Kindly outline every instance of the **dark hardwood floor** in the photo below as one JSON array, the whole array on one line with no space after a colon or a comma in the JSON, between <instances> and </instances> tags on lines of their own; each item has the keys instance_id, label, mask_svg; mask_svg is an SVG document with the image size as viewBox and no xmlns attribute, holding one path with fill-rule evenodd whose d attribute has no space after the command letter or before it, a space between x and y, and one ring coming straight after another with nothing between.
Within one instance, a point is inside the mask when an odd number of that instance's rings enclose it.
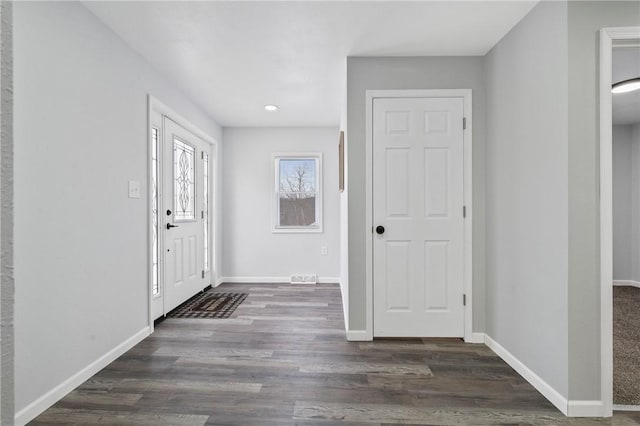
<instances>
[{"instance_id":1,"label":"dark hardwood floor","mask_svg":"<svg viewBox=\"0 0 640 426\"><path fill-rule=\"evenodd\" d=\"M70 425L293 425L336 424L509 425L636 425L640 419L640 413L618 413L611 419L567 419L530 385L484 345L463 343L454 339L379 340L361 343L346 342L340 293L337 285L298 286L254 284L223 284L218 290L248 292L249 296L229 319L167 319L156 327L155 333L108 366L33 421L33 425L61 424Z\"/></svg>"}]
</instances>

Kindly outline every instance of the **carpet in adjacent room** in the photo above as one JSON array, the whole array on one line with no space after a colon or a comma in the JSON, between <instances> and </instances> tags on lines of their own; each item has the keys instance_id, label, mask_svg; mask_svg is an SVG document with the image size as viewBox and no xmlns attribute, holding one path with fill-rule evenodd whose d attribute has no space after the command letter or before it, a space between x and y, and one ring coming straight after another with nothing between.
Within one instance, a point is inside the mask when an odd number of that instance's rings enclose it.
<instances>
[{"instance_id":1,"label":"carpet in adjacent room","mask_svg":"<svg viewBox=\"0 0 640 426\"><path fill-rule=\"evenodd\" d=\"M640 288L628 286L615 286L613 290L613 355L614 359L613 400L615 405L640 405Z\"/></svg>"}]
</instances>

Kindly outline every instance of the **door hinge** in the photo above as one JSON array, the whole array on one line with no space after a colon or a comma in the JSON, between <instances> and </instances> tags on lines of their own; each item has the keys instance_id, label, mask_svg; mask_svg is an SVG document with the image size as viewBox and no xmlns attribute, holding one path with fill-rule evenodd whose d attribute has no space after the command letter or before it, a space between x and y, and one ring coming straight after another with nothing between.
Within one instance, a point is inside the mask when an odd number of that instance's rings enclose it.
<instances>
[{"instance_id":1,"label":"door hinge","mask_svg":"<svg viewBox=\"0 0 640 426\"><path fill-rule=\"evenodd\" d=\"M463 130L467 129L466 128L466 117L463 117Z\"/></svg>"},{"instance_id":2,"label":"door hinge","mask_svg":"<svg viewBox=\"0 0 640 426\"><path fill-rule=\"evenodd\" d=\"M202 277L204 280L205 276L205 272L206 271L202 270Z\"/></svg>"},{"instance_id":3,"label":"door hinge","mask_svg":"<svg viewBox=\"0 0 640 426\"><path fill-rule=\"evenodd\" d=\"M204 159L204 151L201 151L201 159Z\"/></svg>"},{"instance_id":4,"label":"door hinge","mask_svg":"<svg viewBox=\"0 0 640 426\"><path fill-rule=\"evenodd\" d=\"M466 306L466 294L463 294L463 306Z\"/></svg>"},{"instance_id":5,"label":"door hinge","mask_svg":"<svg viewBox=\"0 0 640 426\"><path fill-rule=\"evenodd\" d=\"M463 206L463 218L466 218L466 206Z\"/></svg>"},{"instance_id":6,"label":"door hinge","mask_svg":"<svg viewBox=\"0 0 640 426\"><path fill-rule=\"evenodd\" d=\"M201 219L204 219L204 211L201 211Z\"/></svg>"}]
</instances>

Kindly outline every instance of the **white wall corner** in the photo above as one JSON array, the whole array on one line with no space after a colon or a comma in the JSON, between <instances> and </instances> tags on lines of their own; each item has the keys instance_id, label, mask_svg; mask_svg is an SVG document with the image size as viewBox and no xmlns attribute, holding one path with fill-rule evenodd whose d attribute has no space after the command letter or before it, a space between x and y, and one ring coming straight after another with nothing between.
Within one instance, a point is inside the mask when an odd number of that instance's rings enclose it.
<instances>
[{"instance_id":1,"label":"white wall corner","mask_svg":"<svg viewBox=\"0 0 640 426\"><path fill-rule=\"evenodd\" d=\"M485 335L485 344L491 349L527 381L564 414L568 416L568 400L529 368L506 349L488 335Z\"/></svg>"},{"instance_id":2,"label":"white wall corner","mask_svg":"<svg viewBox=\"0 0 640 426\"><path fill-rule=\"evenodd\" d=\"M76 388L144 339L150 335L150 328L146 327L141 330L93 362L52 389L37 399L15 414L15 422L16 426L20 426L25 425L54 404Z\"/></svg>"},{"instance_id":3,"label":"white wall corner","mask_svg":"<svg viewBox=\"0 0 640 426\"><path fill-rule=\"evenodd\" d=\"M570 417L604 417L604 405L602 401L598 400L568 400L568 407L566 415Z\"/></svg>"},{"instance_id":4,"label":"white wall corner","mask_svg":"<svg viewBox=\"0 0 640 426\"><path fill-rule=\"evenodd\" d=\"M348 341L372 341L373 339L366 330L347 330L346 334L347 340Z\"/></svg>"},{"instance_id":5,"label":"white wall corner","mask_svg":"<svg viewBox=\"0 0 640 426\"><path fill-rule=\"evenodd\" d=\"M216 279L213 285L214 288L217 287L224 282L225 282L225 277L221 277Z\"/></svg>"},{"instance_id":6,"label":"white wall corner","mask_svg":"<svg viewBox=\"0 0 640 426\"><path fill-rule=\"evenodd\" d=\"M485 343L485 333L481 332L474 332L469 336L464 339L465 343Z\"/></svg>"}]
</instances>

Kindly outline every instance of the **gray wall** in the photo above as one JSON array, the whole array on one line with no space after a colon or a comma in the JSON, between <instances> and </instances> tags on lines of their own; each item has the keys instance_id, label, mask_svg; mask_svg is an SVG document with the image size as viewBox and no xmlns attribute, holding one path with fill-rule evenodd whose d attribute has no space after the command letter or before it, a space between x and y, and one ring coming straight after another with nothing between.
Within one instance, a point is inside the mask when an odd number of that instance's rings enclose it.
<instances>
[{"instance_id":1,"label":"gray wall","mask_svg":"<svg viewBox=\"0 0 640 426\"><path fill-rule=\"evenodd\" d=\"M0 424L11 424L14 410L14 330L13 323L14 301L14 238L13 234L14 214L13 155L14 144L13 133L13 70L12 13L13 5L9 2L2 2L0 6L0 94L1 101L0 110L0 143L1 147L0 168L1 172L0 181L0 275L1 279L0 290Z\"/></svg>"},{"instance_id":2,"label":"gray wall","mask_svg":"<svg viewBox=\"0 0 640 426\"><path fill-rule=\"evenodd\" d=\"M227 278L240 277L282 277L286 279L293 274L306 273L316 274L321 278L332 278L336 283L340 272L340 264L338 168L338 157L337 146L339 130L335 128L224 128L224 178L223 221L225 225L223 252L223 276ZM272 233L273 184L274 180L272 154L288 152L323 152L322 167L323 233ZM329 255L321 255L321 246L327 247Z\"/></svg>"},{"instance_id":3,"label":"gray wall","mask_svg":"<svg viewBox=\"0 0 640 426\"><path fill-rule=\"evenodd\" d=\"M567 81L566 4L559 2L545 2L538 5L492 49L485 59L487 84L486 211L487 219L486 238L487 244L486 333L561 394L567 397L567 219Z\"/></svg>"},{"instance_id":4,"label":"gray wall","mask_svg":"<svg viewBox=\"0 0 640 426\"><path fill-rule=\"evenodd\" d=\"M148 326L147 183L147 92L152 94L216 139L221 137L221 129L204 113L192 104L79 3L44 2L14 4L15 78L15 238L16 293L15 310L15 350L16 410L21 410ZM141 199L127 199L127 182L130 178L141 182Z\"/></svg>"},{"instance_id":5,"label":"gray wall","mask_svg":"<svg viewBox=\"0 0 640 426\"><path fill-rule=\"evenodd\" d=\"M632 126L613 126L613 133L613 280L633 280L632 255L632 178L633 169L632 160Z\"/></svg>"},{"instance_id":6,"label":"gray wall","mask_svg":"<svg viewBox=\"0 0 640 426\"><path fill-rule=\"evenodd\" d=\"M613 280L618 281L633 281L640 282L640 124L633 125L621 125L613 127L613 267Z\"/></svg>"},{"instance_id":7,"label":"gray wall","mask_svg":"<svg viewBox=\"0 0 640 426\"><path fill-rule=\"evenodd\" d=\"M485 237L484 191L485 159L485 99L483 61L481 57L348 57L347 62L348 171L349 193L348 213L349 245L349 330L365 330L365 236L365 91L371 89L473 89L473 249L474 253L473 262L473 331L484 331L485 261L484 257Z\"/></svg>"},{"instance_id":8,"label":"gray wall","mask_svg":"<svg viewBox=\"0 0 640 426\"><path fill-rule=\"evenodd\" d=\"M569 399L580 400L600 399L600 294L599 271L599 213L598 107L598 30L604 27L629 26L640 26L640 2L597 1L593 2L571 1L568 5L569 140L569 289L568 293L569 307Z\"/></svg>"}]
</instances>

